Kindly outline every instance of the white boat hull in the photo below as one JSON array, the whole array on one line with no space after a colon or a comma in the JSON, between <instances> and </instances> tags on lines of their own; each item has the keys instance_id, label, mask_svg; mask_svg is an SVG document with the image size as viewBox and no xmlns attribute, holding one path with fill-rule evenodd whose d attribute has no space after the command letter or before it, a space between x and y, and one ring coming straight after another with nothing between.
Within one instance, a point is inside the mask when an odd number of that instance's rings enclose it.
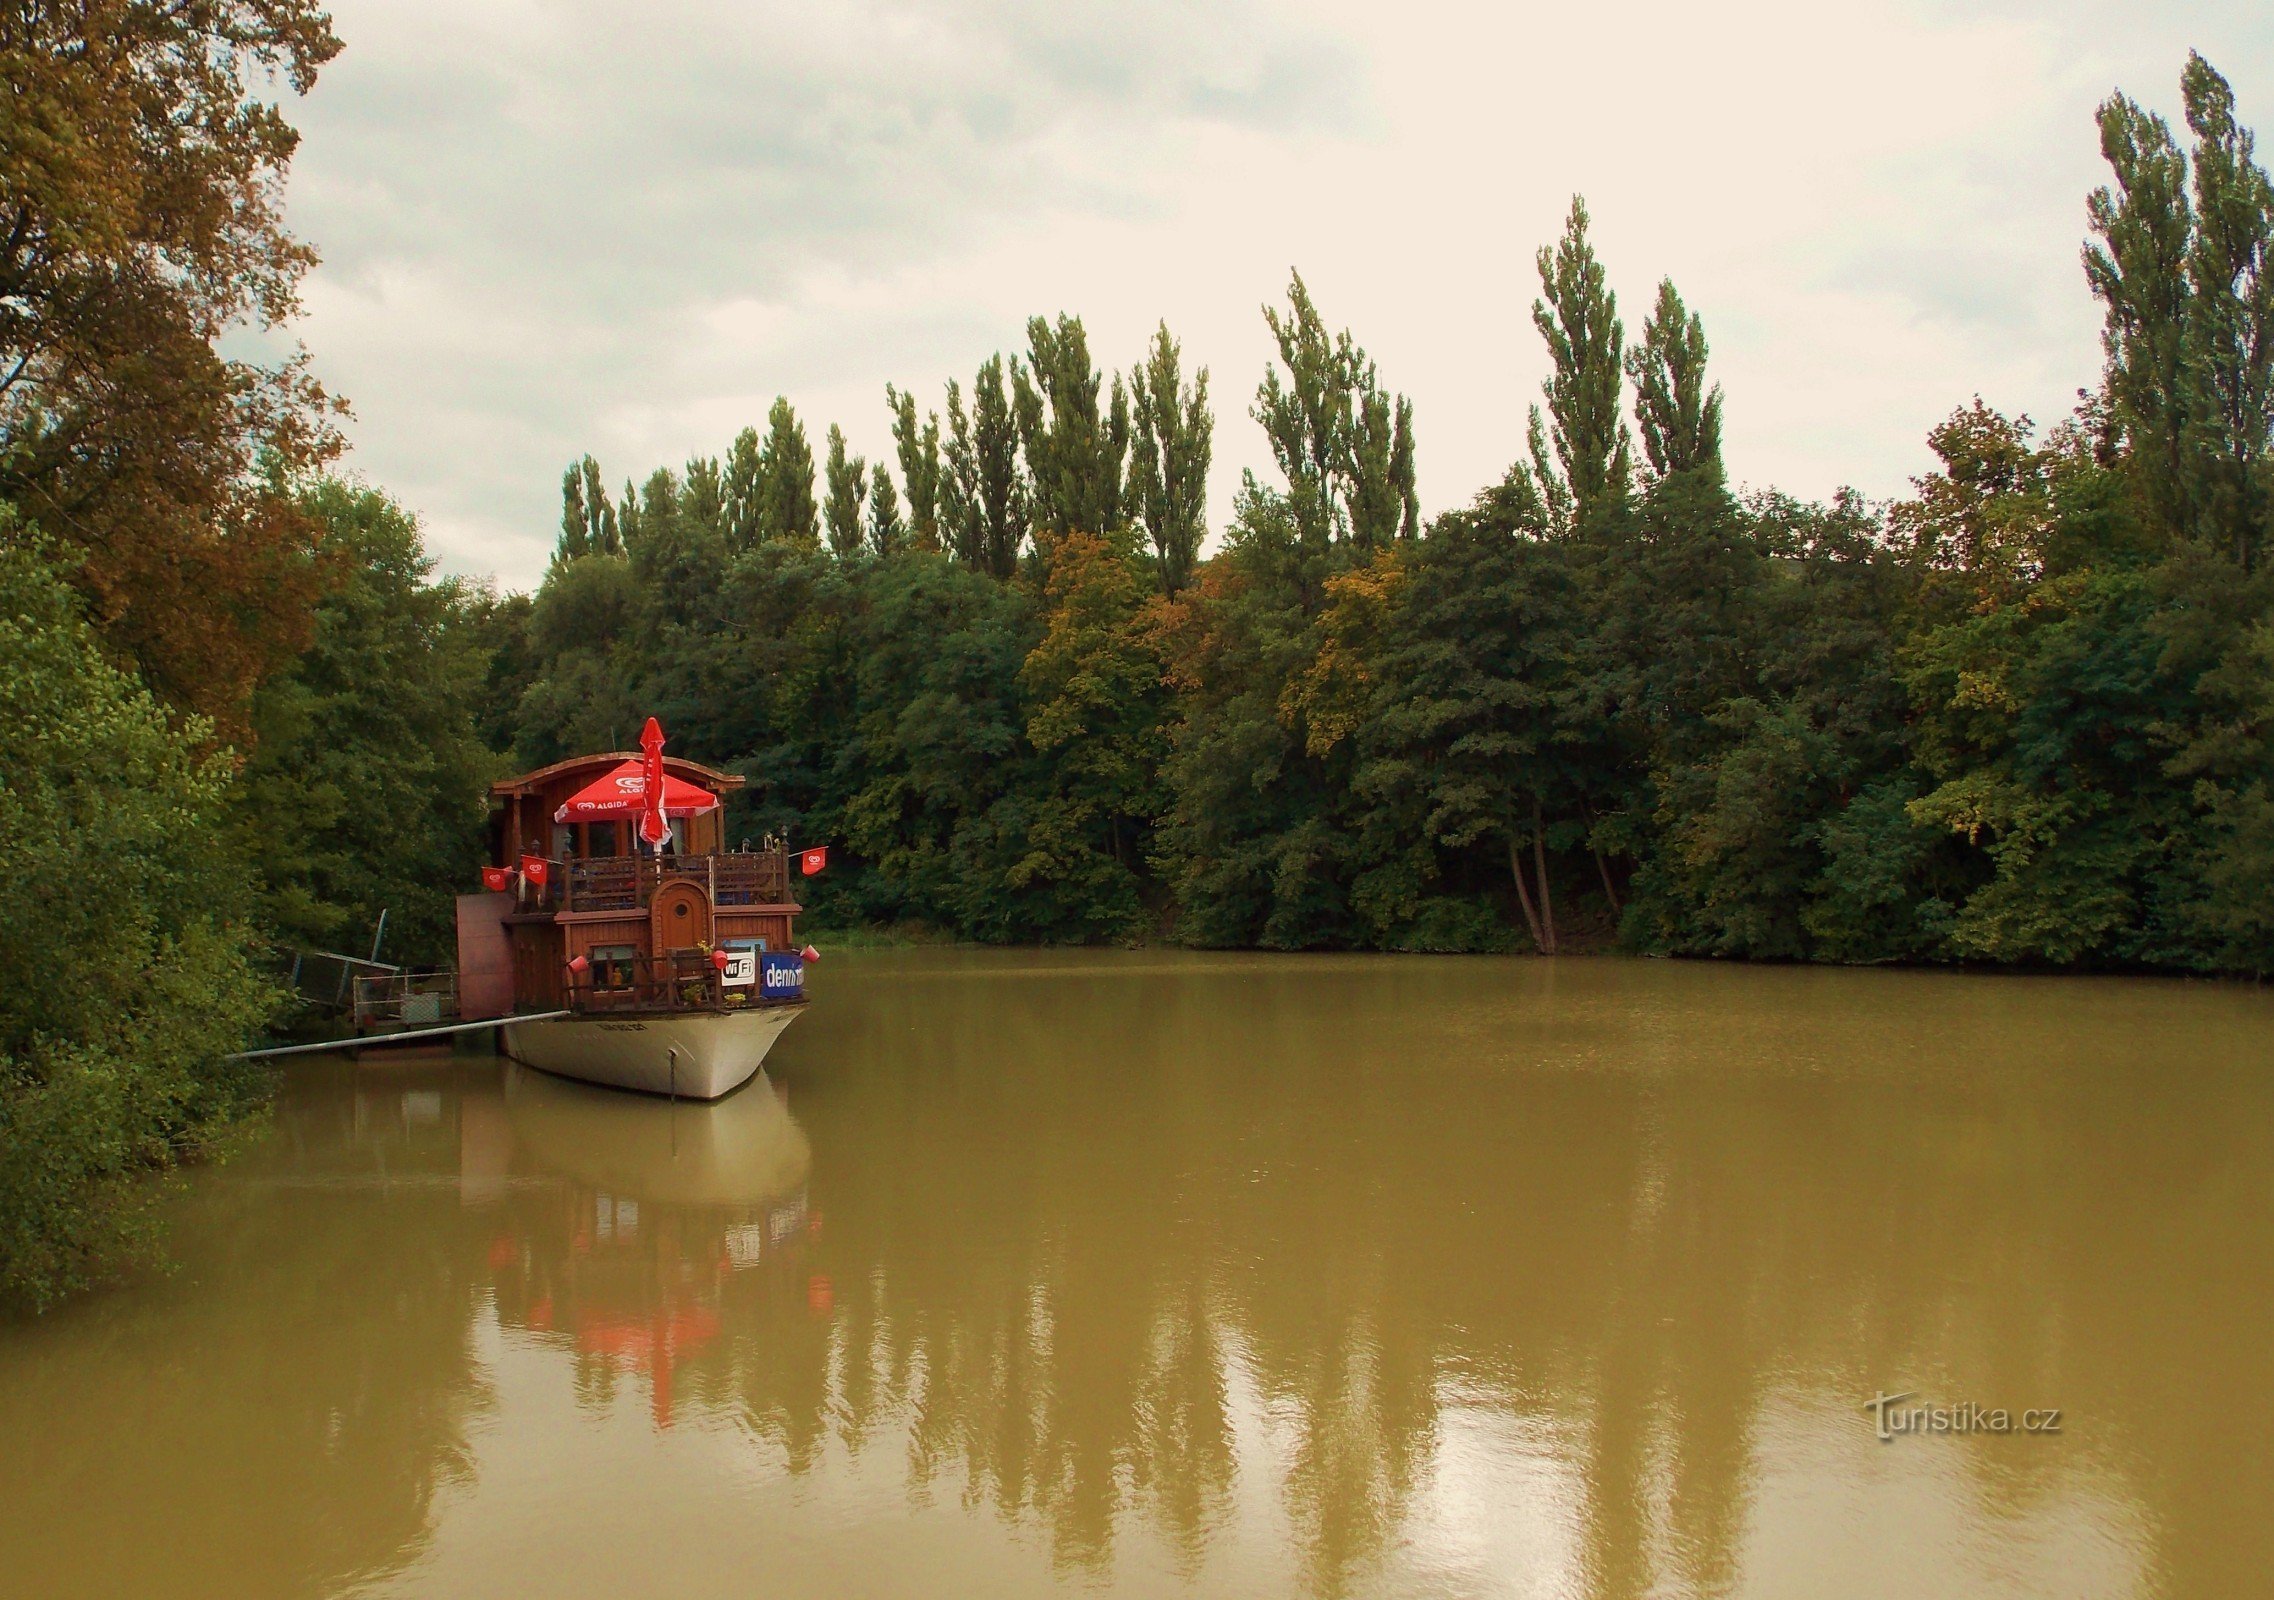
<instances>
[{"instance_id":1,"label":"white boat hull","mask_svg":"<svg viewBox=\"0 0 2274 1600\"><path fill-rule=\"evenodd\" d=\"M611 1087L699 1100L714 1100L741 1086L757 1072L774 1042L804 1008L797 1004L731 1011L646 1013L502 1023L503 1053L527 1065L560 1076Z\"/></svg>"}]
</instances>

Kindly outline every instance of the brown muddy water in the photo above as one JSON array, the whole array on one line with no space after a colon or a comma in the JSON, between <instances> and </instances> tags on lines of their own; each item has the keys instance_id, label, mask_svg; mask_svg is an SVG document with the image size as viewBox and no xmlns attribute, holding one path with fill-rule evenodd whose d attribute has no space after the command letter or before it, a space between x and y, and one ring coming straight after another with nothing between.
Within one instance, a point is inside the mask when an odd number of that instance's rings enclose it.
<instances>
[{"instance_id":1,"label":"brown muddy water","mask_svg":"<svg viewBox=\"0 0 2274 1600\"><path fill-rule=\"evenodd\" d=\"M1645 962L945 952L835 957L764 1079L718 1106L669 1105L548 1080L482 1054L295 1066L261 1147L194 1180L173 1207L176 1271L0 1328L0 1590L27 1596L886 1596L1082 1594L1657 1596L2238 1596L2269 1592L2274 1536L2274 993L2206 984L1742 968Z\"/></svg>"}]
</instances>

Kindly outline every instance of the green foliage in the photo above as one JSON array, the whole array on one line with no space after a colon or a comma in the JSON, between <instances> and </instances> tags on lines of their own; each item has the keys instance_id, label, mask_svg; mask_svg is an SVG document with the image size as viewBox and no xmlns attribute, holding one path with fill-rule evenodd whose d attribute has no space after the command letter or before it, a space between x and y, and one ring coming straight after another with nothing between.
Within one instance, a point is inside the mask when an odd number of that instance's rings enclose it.
<instances>
[{"instance_id":1,"label":"green foliage","mask_svg":"<svg viewBox=\"0 0 2274 1600\"><path fill-rule=\"evenodd\" d=\"M1643 343L1627 352L1626 369L1636 388L1636 417L1650 471L1658 481L1694 473L1717 487L1725 477L1721 455L1721 392L1717 384L1709 390L1704 379L1708 348L1700 318L1687 310L1670 278L1661 281L1656 305L1645 322Z\"/></svg>"},{"instance_id":2,"label":"green foliage","mask_svg":"<svg viewBox=\"0 0 2274 1600\"><path fill-rule=\"evenodd\" d=\"M1163 593L1173 596L1189 584L1205 529L1207 478L1211 462L1213 420L1207 404L1208 369L1202 368L1188 389L1181 380L1181 350L1162 323L1145 359L1133 376L1134 422L1129 490L1134 512L1153 544Z\"/></svg>"},{"instance_id":3,"label":"green foliage","mask_svg":"<svg viewBox=\"0 0 2274 1600\"><path fill-rule=\"evenodd\" d=\"M2165 122L2119 93L2099 108L2101 145L2115 182L2090 196L2090 217L2098 241L2085 252L2088 281L2105 306L2109 412L2157 521L2178 536L2213 543L2247 570L2259 563L2274 529L2274 484L2269 481L2267 451L2274 406L2274 186L2255 159L2253 136L2235 123L2232 88L2201 56L2191 54L2181 81L2187 121L2196 138L2192 164Z\"/></svg>"},{"instance_id":4,"label":"green foliage","mask_svg":"<svg viewBox=\"0 0 2274 1600\"><path fill-rule=\"evenodd\" d=\"M1531 413L1530 464L1556 528L1595 532L1618 520L1631 488L1631 439L1622 408L1623 329L1604 269L1588 236L1590 219L1583 200L1574 196L1564 235L1555 247L1542 247L1537 263L1544 296L1533 304L1533 320L1549 350L1552 370L1543 387L1548 410L1545 429L1539 407ZM1662 346L1672 343L1672 325L1659 334ZM1646 408L1646 427L1657 421Z\"/></svg>"},{"instance_id":5,"label":"green foliage","mask_svg":"<svg viewBox=\"0 0 2274 1600\"><path fill-rule=\"evenodd\" d=\"M848 457L843 431L834 423L829 426L825 474L826 496L823 515L831 551L841 559L850 559L864 548L866 533L861 515L868 491L866 462L862 457Z\"/></svg>"},{"instance_id":6,"label":"green foliage","mask_svg":"<svg viewBox=\"0 0 2274 1600\"><path fill-rule=\"evenodd\" d=\"M293 948L366 948L382 909L389 914L388 958L400 964L447 964L454 959L453 901L480 865L487 785L495 762L476 731L476 712L488 679L482 597L455 580L433 582L416 524L406 511L378 491L325 480L303 496L337 567L337 580L317 609L311 644L295 662L263 683L252 702L256 743L234 794L233 829L261 878L261 913L279 936ZM617 557L588 556L568 568L618 566Z\"/></svg>"},{"instance_id":7,"label":"green foliage","mask_svg":"<svg viewBox=\"0 0 2274 1600\"><path fill-rule=\"evenodd\" d=\"M1285 497L1303 548L1314 554L1348 540L1363 549L1418 532L1411 403L1380 388L1375 365L1346 330L1332 338L1299 273L1291 275L1287 314L1266 306L1264 314L1286 370L1268 366L1252 412L1270 438L1276 462L1286 482Z\"/></svg>"},{"instance_id":8,"label":"green foliage","mask_svg":"<svg viewBox=\"0 0 2274 1600\"><path fill-rule=\"evenodd\" d=\"M1074 532L1109 533L1122 527L1122 469L1129 442L1130 420L1127 394L1119 378L1112 383L1110 407L1100 412L1101 376L1092 366L1081 320L1061 313L1055 325L1038 316L1028 322L1030 368L1011 362L1014 408L1031 491L1030 513L1036 528L1058 537Z\"/></svg>"},{"instance_id":9,"label":"green foliage","mask_svg":"<svg viewBox=\"0 0 2274 1600\"><path fill-rule=\"evenodd\" d=\"M890 557L908 547L909 533L901 514L899 498L892 479L884 463L879 462L870 471L867 541L871 553L881 558Z\"/></svg>"},{"instance_id":10,"label":"green foliage","mask_svg":"<svg viewBox=\"0 0 2274 1600\"><path fill-rule=\"evenodd\" d=\"M143 1253L151 1240L146 1174L211 1148L258 1103L260 1074L228 1058L270 1013L276 993L255 974L257 938L251 877L230 844L228 756L205 751L207 726L175 721L132 679L105 664L70 589L0 507L0 716L0 925L37 935L0 940L0 1299L40 1306Z\"/></svg>"},{"instance_id":11,"label":"green foliage","mask_svg":"<svg viewBox=\"0 0 2274 1600\"><path fill-rule=\"evenodd\" d=\"M999 354L982 363L974 380L972 409L967 415L959 386L952 379L947 386L949 431L944 445L944 467L939 486L939 517L948 548L958 561L1004 580L1013 575L1029 525L1030 485L1018 459L1019 431Z\"/></svg>"},{"instance_id":12,"label":"green foliage","mask_svg":"<svg viewBox=\"0 0 2274 1600\"><path fill-rule=\"evenodd\" d=\"M756 542L779 542L808 547L819 544L819 512L814 493L815 467L806 432L786 398L777 397L769 411L768 429L755 461L754 505Z\"/></svg>"},{"instance_id":13,"label":"green foliage","mask_svg":"<svg viewBox=\"0 0 2274 1600\"><path fill-rule=\"evenodd\" d=\"M1411 408L1293 277L1254 404L1278 473L1243 479L1221 550L1201 560L1213 418L1164 326L1126 381L1095 366L1078 318L1032 319L1023 356L947 386L945 425L887 388L899 475L861 472L831 429L828 521L833 560L804 539L740 534L739 507L787 448L746 433L716 469L699 460L621 503L626 560L604 552L597 468L572 474L585 512L529 614L526 650L492 649L491 683L520 685L517 740L532 760L591 745L658 709L686 750L749 775L733 824L839 843L844 864L810 889L822 914L998 939L1101 939L1166 927L1195 944L1452 949L1600 947L1744 959L1984 962L2262 972L2274 967L2274 591L2266 566L2270 190L2224 80L2197 58L2183 78L2191 150L2122 96L2100 114L2113 183L2093 199L2088 281L2107 309L2107 380L2047 436L1976 399L1928 435L1939 465L1894 506L1730 494L1704 322L1664 280L1632 348L1576 198L1533 307L1551 369L1516 463L1469 504L1420 527Z\"/></svg>"},{"instance_id":14,"label":"green foliage","mask_svg":"<svg viewBox=\"0 0 2274 1600\"><path fill-rule=\"evenodd\" d=\"M919 429L913 397L888 385L886 391L897 455L907 493L910 537L916 550L937 551L944 548L939 517L939 498L941 486L941 447L938 415L932 412Z\"/></svg>"}]
</instances>

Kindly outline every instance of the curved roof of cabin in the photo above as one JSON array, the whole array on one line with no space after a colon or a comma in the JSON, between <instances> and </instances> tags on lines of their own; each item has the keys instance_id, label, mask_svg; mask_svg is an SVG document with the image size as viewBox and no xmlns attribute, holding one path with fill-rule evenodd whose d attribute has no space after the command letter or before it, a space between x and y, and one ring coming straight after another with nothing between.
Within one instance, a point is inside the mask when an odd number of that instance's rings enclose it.
<instances>
[{"instance_id":1,"label":"curved roof of cabin","mask_svg":"<svg viewBox=\"0 0 2274 1600\"><path fill-rule=\"evenodd\" d=\"M588 771L595 776L628 760L642 760L642 752L632 750L600 753L575 757L493 783L490 793L497 798L534 794L561 779ZM718 793L743 787L744 777L680 757L666 755L663 762L667 773L702 784Z\"/></svg>"}]
</instances>

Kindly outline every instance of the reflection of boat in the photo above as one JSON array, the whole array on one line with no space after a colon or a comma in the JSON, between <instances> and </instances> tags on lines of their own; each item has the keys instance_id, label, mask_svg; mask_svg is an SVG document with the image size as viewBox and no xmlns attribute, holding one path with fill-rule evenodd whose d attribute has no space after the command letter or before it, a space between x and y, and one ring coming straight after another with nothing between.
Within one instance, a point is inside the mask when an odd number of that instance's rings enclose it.
<instances>
[{"instance_id":1,"label":"reflection of boat","mask_svg":"<svg viewBox=\"0 0 2274 1600\"><path fill-rule=\"evenodd\" d=\"M539 1164L583 1187L662 1206L745 1209L762 1207L801 1188L810 1170L811 1152L805 1133L766 1083L712 1105L677 1107L661 1101L630 1100L508 1065L504 1085L507 1114L517 1145Z\"/></svg>"},{"instance_id":2,"label":"reflection of boat","mask_svg":"<svg viewBox=\"0 0 2274 1600\"><path fill-rule=\"evenodd\" d=\"M638 756L618 751L563 762L494 784L496 865L485 870L486 893L458 897L459 1006L467 1020L498 1019L503 1053L542 1070L612 1087L704 1100L724 1096L748 1080L804 1003L804 957L791 942L794 916L786 849L774 840L758 851L723 851L719 794L742 785L742 777L662 755L663 733L650 717Z\"/></svg>"},{"instance_id":3,"label":"reflection of boat","mask_svg":"<svg viewBox=\"0 0 2274 1600\"><path fill-rule=\"evenodd\" d=\"M681 1104L619 1095L507 1063L502 1074L503 1117L518 1170L538 1169L555 1180L514 1207L488 1248L494 1299L500 1321L649 1380L654 1421L670 1426L677 1370L720 1338L723 1299L730 1280L794 1259L818 1224L806 1203L811 1151L805 1135L771 1084L761 1081L715 1104Z\"/></svg>"}]
</instances>

